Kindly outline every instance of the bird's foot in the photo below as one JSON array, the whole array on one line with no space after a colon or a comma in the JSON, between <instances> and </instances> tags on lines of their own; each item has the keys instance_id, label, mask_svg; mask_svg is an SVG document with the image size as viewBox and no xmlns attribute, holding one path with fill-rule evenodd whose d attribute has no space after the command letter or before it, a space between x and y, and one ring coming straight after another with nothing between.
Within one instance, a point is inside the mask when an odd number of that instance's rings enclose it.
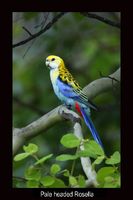
<instances>
[{"instance_id":1,"label":"bird's foot","mask_svg":"<svg viewBox=\"0 0 133 200\"><path fill-rule=\"evenodd\" d=\"M72 106L67 104L63 104L70 110L72 110Z\"/></svg>"}]
</instances>

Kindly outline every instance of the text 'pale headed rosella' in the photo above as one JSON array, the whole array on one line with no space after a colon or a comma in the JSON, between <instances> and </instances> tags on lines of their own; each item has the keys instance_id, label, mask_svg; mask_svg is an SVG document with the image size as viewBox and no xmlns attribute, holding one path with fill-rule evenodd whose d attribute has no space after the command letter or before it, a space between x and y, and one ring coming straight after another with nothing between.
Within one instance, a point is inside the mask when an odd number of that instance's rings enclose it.
<instances>
[{"instance_id":1,"label":"text 'pale headed rosella'","mask_svg":"<svg viewBox=\"0 0 133 200\"><path fill-rule=\"evenodd\" d=\"M65 66L64 62L60 57L53 55L51 55L46 58L46 66L48 66L50 70L50 76L53 88L55 93L60 100L69 108L78 111L83 118L93 137L96 142L103 148L103 146L99 136L90 117L90 108L96 110L96 108L88 99L86 95L82 90L82 89L79 85Z\"/></svg>"}]
</instances>

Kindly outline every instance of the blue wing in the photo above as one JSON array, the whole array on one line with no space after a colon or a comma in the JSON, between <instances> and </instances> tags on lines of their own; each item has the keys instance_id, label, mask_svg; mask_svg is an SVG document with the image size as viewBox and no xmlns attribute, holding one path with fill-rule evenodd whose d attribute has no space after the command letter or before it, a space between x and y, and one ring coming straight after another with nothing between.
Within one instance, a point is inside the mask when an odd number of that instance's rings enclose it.
<instances>
[{"instance_id":1,"label":"blue wing","mask_svg":"<svg viewBox=\"0 0 133 200\"><path fill-rule=\"evenodd\" d=\"M80 95L76 94L72 87L73 86L71 86L66 83L61 81L60 78L58 78L56 84L57 82L57 85L61 93L65 96L69 98L75 98L79 96Z\"/></svg>"},{"instance_id":2,"label":"blue wing","mask_svg":"<svg viewBox=\"0 0 133 200\"><path fill-rule=\"evenodd\" d=\"M83 90L78 89L74 89L71 85L66 82L64 82L59 78L58 78L56 83L61 93L65 96L69 98L75 99L74 100L84 104L87 106L88 106L96 110L97 110L95 106L90 102L89 103L87 96L81 91Z\"/></svg>"}]
</instances>

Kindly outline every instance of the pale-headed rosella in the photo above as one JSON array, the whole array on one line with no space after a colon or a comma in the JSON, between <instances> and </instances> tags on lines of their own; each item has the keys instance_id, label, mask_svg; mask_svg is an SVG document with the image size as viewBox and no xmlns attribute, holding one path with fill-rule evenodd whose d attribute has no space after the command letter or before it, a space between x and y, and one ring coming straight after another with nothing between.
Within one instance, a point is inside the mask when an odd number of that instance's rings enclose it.
<instances>
[{"instance_id":1,"label":"pale-headed rosella","mask_svg":"<svg viewBox=\"0 0 133 200\"><path fill-rule=\"evenodd\" d=\"M48 66L50 70L50 76L52 84L54 91L57 96L69 109L73 109L77 111L78 111L83 118L93 137L96 142L103 148L103 146L99 136L90 117L90 108L97 110L96 106L89 101L86 95L82 90L82 89L73 77L66 67L63 60L59 57L54 55L51 55L46 58L46 66Z\"/></svg>"}]
</instances>

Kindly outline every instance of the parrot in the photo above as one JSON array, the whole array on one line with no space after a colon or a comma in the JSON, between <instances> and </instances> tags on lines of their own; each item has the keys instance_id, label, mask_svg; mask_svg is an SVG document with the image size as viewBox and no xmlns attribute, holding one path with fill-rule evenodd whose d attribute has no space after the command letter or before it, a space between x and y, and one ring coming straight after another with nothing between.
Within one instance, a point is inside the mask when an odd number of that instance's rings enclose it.
<instances>
[{"instance_id":1,"label":"parrot","mask_svg":"<svg viewBox=\"0 0 133 200\"><path fill-rule=\"evenodd\" d=\"M78 83L74 78L65 65L63 59L58 56L53 55L49 55L46 59L46 63L45 61L46 66L50 69L50 77L53 88L54 91L56 95L61 101L61 102L65 104L67 108L77 111L84 120L85 123L89 129L91 133L93 138L101 147L103 150L103 146L102 142L90 117L90 108L97 110L97 108L90 100L89 101L87 96L82 90L82 89Z\"/></svg>"}]
</instances>

